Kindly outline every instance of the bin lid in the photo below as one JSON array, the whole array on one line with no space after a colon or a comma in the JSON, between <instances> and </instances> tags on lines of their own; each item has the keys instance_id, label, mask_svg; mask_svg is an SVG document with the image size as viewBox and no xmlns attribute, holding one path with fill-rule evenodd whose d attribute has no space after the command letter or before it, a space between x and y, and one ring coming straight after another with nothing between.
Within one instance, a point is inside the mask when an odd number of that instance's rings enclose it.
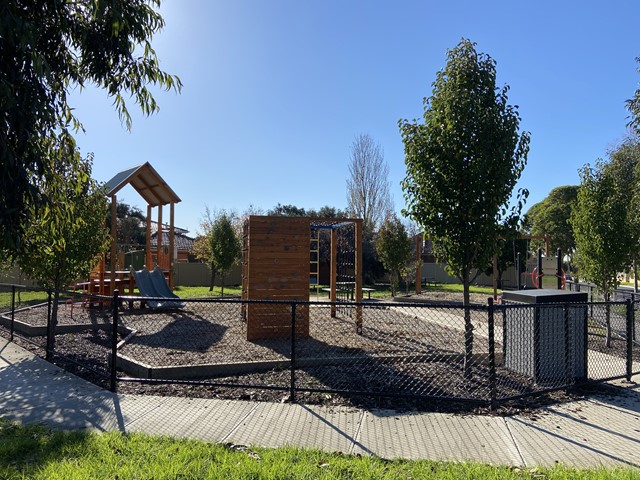
<instances>
[{"instance_id":1,"label":"bin lid","mask_svg":"<svg viewBox=\"0 0 640 480\"><path fill-rule=\"evenodd\" d=\"M550 303L585 302L589 301L587 292L577 292L553 289L530 289L532 290L503 291L502 297L503 301L515 302L533 304Z\"/></svg>"}]
</instances>

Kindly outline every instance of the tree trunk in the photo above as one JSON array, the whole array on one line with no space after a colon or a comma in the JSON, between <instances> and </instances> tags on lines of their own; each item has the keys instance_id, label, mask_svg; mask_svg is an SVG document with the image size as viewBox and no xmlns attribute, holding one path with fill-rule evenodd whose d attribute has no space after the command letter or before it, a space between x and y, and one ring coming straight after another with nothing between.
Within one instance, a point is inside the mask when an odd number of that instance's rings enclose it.
<instances>
[{"instance_id":1,"label":"tree trunk","mask_svg":"<svg viewBox=\"0 0 640 480\"><path fill-rule=\"evenodd\" d=\"M216 274L216 270L213 264L211 264L211 270L210 285L209 292L212 292L214 288L215 278Z\"/></svg>"},{"instance_id":2,"label":"tree trunk","mask_svg":"<svg viewBox=\"0 0 640 480\"><path fill-rule=\"evenodd\" d=\"M390 286L392 297L395 297L395 272L391 271L389 274Z\"/></svg>"},{"instance_id":3,"label":"tree trunk","mask_svg":"<svg viewBox=\"0 0 640 480\"><path fill-rule=\"evenodd\" d=\"M57 325L57 319L59 296L59 290L55 289L53 295L50 318L48 320L48 332L47 330L48 337L47 346L52 354L55 349L55 329Z\"/></svg>"},{"instance_id":4,"label":"tree trunk","mask_svg":"<svg viewBox=\"0 0 640 480\"><path fill-rule=\"evenodd\" d=\"M472 378L473 349L474 337L473 331L474 329L471 319L470 300L470 291L469 293L470 285L469 275L467 272L463 278L463 300L465 329L465 346L464 369L464 378Z\"/></svg>"},{"instance_id":5,"label":"tree trunk","mask_svg":"<svg viewBox=\"0 0 640 480\"><path fill-rule=\"evenodd\" d=\"M224 297L224 286L225 284L224 279L224 275L221 275L221 297Z\"/></svg>"}]
</instances>

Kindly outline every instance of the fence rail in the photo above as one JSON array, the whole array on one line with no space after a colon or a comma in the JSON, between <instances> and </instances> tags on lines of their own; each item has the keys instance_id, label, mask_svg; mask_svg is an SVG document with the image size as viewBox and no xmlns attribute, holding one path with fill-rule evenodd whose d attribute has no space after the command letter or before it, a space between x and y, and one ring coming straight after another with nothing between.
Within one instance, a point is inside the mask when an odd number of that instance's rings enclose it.
<instances>
[{"instance_id":1,"label":"fence rail","mask_svg":"<svg viewBox=\"0 0 640 480\"><path fill-rule=\"evenodd\" d=\"M634 304L629 298L624 302L598 302L540 305L439 305L417 303L347 302L246 301L235 299L183 299L171 302L159 298L89 296L80 292L51 293L17 286L0 286L0 333L8 338L27 343L29 349L113 391L125 383L180 384L248 390L280 390L293 400L307 392L331 395L436 399L496 405L502 402L588 382L599 382L615 378L629 378L640 371L640 358ZM247 339L249 325L261 338ZM149 308L163 302L166 308Z\"/></svg>"}]
</instances>

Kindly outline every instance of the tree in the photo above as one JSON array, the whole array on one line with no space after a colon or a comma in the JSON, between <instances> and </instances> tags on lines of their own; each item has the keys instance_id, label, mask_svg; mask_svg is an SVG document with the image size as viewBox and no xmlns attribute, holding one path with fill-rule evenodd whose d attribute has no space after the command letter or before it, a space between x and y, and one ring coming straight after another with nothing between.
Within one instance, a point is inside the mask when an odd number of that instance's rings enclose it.
<instances>
[{"instance_id":1,"label":"tree","mask_svg":"<svg viewBox=\"0 0 640 480\"><path fill-rule=\"evenodd\" d=\"M628 126L633 129L635 132L640 134L640 87L634 92L634 96L626 101L627 108L631 115L631 117ZM636 61L640 64L640 57L636 57ZM637 68L638 72L640 72L640 68Z\"/></svg>"},{"instance_id":2,"label":"tree","mask_svg":"<svg viewBox=\"0 0 640 480\"><path fill-rule=\"evenodd\" d=\"M278 202L277 206L267 212L267 215L272 216L284 216L301 217L308 216L304 208L297 207L293 205L282 205Z\"/></svg>"},{"instance_id":3,"label":"tree","mask_svg":"<svg viewBox=\"0 0 640 480\"><path fill-rule=\"evenodd\" d=\"M350 149L349 174L347 181L347 212L350 216L363 219L362 230L363 240L362 244L363 268L364 283L373 283L383 268L377 256L374 238L375 233L389 212L393 211L393 204L389 189L389 167L384 158L382 149L369 134L361 134L355 137Z\"/></svg>"},{"instance_id":4,"label":"tree","mask_svg":"<svg viewBox=\"0 0 640 480\"><path fill-rule=\"evenodd\" d=\"M580 172L581 184L578 192L577 203L571 215L571 222L576 240L577 251L575 256L581 275L589 281L594 283L604 297L605 301L609 301L613 292L619 283L618 274L626 269L630 262L630 253L638 242L628 221L628 210L632 192L619 182L621 172L614 172L611 164L598 160L594 169L587 163ZM611 334L610 309L606 308L607 346L610 346ZM626 174L629 178L633 173L629 165L626 165Z\"/></svg>"},{"instance_id":5,"label":"tree","mask_svg":"<svg viewBox=\"0 0 640 480\"><path fill-rule=\"evenodd\" d=\"M363 218L363 235L365 239L371 239L374 231L379 227L393 206L389 190L389 168L384 158L382 148L367 134L360 134L354 140L351 146L349 167L348 167L350 176L347 180L347 193L348 213L357 218Z\"/></svg>"},{"instance_id":6,"label":"tree","mask_svg":"<svg viewBox=\"0 0 640 480\"><path fill-rule=\"evenodd\" d=\"M116 203L117 235L116 243L125 251L129 251L130 249L145 245L146 241L146 218L142 211L138 208L127 204L123 202ZM106 225L111 232L111 216L109 211L106 217Z\"/></svg>"},{"instance_id":7,"label":"tree","mask_svg":"<svg viewBox=\"0 0 640 480\"><path fill-rule=\"evenodd\" d=\"M378 232L376 242L376 249L379 257L382 263L389 274L390 283L392 296L395 296L398 285L398 280L404 267L412 260L412 241L408 236L405 227L395 214L389 214L382 224Z\"/></svg>"},{"instance_id":8,"label":"tree","mask_svg":"<svg viewBox=\"0 0 640 480\"><path fill-rule=\"evenodd\" d=\"M213 270L220 274L222 282L221 287L221 295L224 296L224 277L233 264L237 262L240 257L242 250L240 239L236 235L232 224L232 220L230 216L223 212L216 220L213 225L208 237L211 253L210 261Z\"/></svg>"},{"instance_id":9,"label":"tree","mask_svg":"<svg viewBox=\"0 0 640 480\"><path fill-rule=\"evenodd\" d=\"M496 257L497 288L502 289L502 277L505 271L511 266L516 267L517 261L517 255L520 254L521 260L520 272L516 272L516 275L526 270L526 262L528 251L528 244L527 240L520 238L519 226L516 217L511 217L499 226L499 232L498 249ZM489 276L494 276L493 261L485 268L484 273Z\"/></svg>"},{"instance_id":10,"label":"tree","mask_svg":"<svg viewBox=\"0 0 640 480\"><path fill-rule=\"evenodd\" d=\"M604 167L608 172L616 178L616 184L619 191L631 196L631 203L627 211L627 221L630 228L630 233L633 238L640 239L640 133L628 135L618 146L608 152L611 161ZM635 242L631 249L630 256L630 261L633 266L635 282L635 289L637 292L638 262L640 255L640 242Z\"/></svg>"},{"instance_id":11,"label":"tree","mask_svg":"<svg viewBox=\"0 0 640 480\"><path fill-rule=\"evenodd\" d=\"M437 247L436 255L446 261L448 271L462 282L465 310L465 375L470 375L473 346L473 327L471 323L469 306L469 286L477 274L482 271L496 252L499 233L498 225L509 215L518 216L528 192L520 189L516 204L509 213L508 206L514 188L524 168L529 148L529 133L518 134L520 118L516 107L508 104L507 87L496 88L496 64L490 56L476 52L474 43L464 39L452 50L448 51L447 67L437 73L431 97L425 99L424 125L402 119L399 124L405 148L406 176L402 182L406 206L402 213L415 220Z\"/></svg>"},{"instance_id":12,"label":"tree","mask_svg":"<svg viewBox=\"0 0 640 480\"><path fill-rule=\"evenodd\" d=\"M181 90L181 80L160 70L156 54L150 44L153 34L163 27L164 21L156 9L160 4L160 0L125 0L111 1L89 0L80 2L62 1L34 2L23 0L3 0L0 5L0 103L2 110L0 129L0 224L0 247L13 256L26 248L22 238L32 213L41 208L46 211L48 199L39 188L55 167L55 147L72 142L72 132L82 127L66 97L70 90L92 84L104 90L113 99L116 110L128 129L132 126L125 98L131 96L146 115L157 112L158 106L147 85L152 84L167 89Z\"/></svg>"},{"instance_id":13,"label":"tree","mask_svg":"<svg viewBox=\"0 0 640 480\"><path fill-rule=\"evenodd\" d=\"M196 258L209 264L211 270L211 274L209 291L213 291L216 274L220 274L222 278L222 295L224 290L224 276L235 262L241 257L242 249L240 238L242 234L242 219L234 212L228 212L224 210L213 211L206 207L201 224L204 233L197 236L194 245L194 253Z\"/></svg>"},{"instance_id":14,"label":"tree","mask_svg":"<svg viewBox=\"0 0 640 480\"><path fill-rule=\"evenodd\" d=\"M31 219L23 237L27 253L22 254L18 260L23 272L38 281L41 287L53 290L54 298L50 324L49 347L53 348L55 326L57 325L57 313L59 293L77 279L88 276L89 272L109 246L109 232L104 223L107 207L104 190L91 177L91 157L82 160L78 151L71 145L61 145L58 150L48 149L56 155L51 160L53 168L39 183L38 187L48 200L47 207L36 209L33 205L29 214Z\"/></svg>"},{"instance_id":15,"label":"tree","mask_svg":"<svg viewBox=\"0 0 640 480\"><path fill-rule=\"evenodd\" d=\"M550 236L551 251L555 252L559 247L564 253L572 252L575 248L575 240L569 220L573 206L576 202L578 186L563 186L552 189L546 198L530 207L526 214L524 223L528 226L528 234L535 236L542 236L546 235ZM532 250L537 249L539 242L532 241Z\"/></svg>"}]
</instances>

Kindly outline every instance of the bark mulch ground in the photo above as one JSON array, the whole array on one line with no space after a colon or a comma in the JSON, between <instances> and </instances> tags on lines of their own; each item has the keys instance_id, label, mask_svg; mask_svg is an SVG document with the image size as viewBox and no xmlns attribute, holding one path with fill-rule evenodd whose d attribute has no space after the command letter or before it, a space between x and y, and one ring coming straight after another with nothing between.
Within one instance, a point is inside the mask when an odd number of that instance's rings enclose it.
<instances>
[{"instance_id":1,"label":"bark mulch ground","mask_svg":"<svg viewBox=\"0 0 640 480\"><path fill-rule=\"evenodd\" d=\"M298 388L327 391L295 393L297 401L314 404L457 412L489 412L488 406L454 401L449 398L488 398L487 365L478 361L474 366L471 380L463 375L461 355L464 350L463 320L461 309L433 309L433 315L442 316L437 323L413 316L408 308L364 308L362 335L355 334L352 308L339 312L337 318L331 318L328 307L311 306L310 311L310 337L296 340L297 359L321 358L344 359L327 365L309 366L296 370L295 381ZM287 360L290 354L290 339L246 341L246 324L242 318L239 303L198 303L194 302L177 311L157 311L135 308L121 310L121 322L136 332L120 351L125 355L155 366L256 361ZM57 335L54 362L94 383L108 388L110 332L95 328L96 324L111 323L110 312L60 306L58 323L83 323L89 325L83 333ZM117 384L119 391L128 393L269 401L284 401L290 399L291 370L283 369L206 380L224 385L197 385L190 383L153 384L121 381ZM547 404L580 397L589 391L580 390L569 393L562 391L502 404L494 413L509 414L531 410ZM498 367L498 382L501 397L534 391L538 388L527 379ZM46 324L46 307L36 307L16 313L16 320L35 325ZM16 342L43 356L45 340L41 336L28 339L17 338ZM428 400L375 396L381 392L427 396ZM478 338L475 353L486 352L485 342ZM429 361L410 361L399 359L411 356L429 357ZM353 395L336 391L363 391L368 395ZM443 325L442 317L455 324L448 327ZM450 296L436 301L452 301ZM6 336L8 331L4 327L1 333Z\"/></svg>"}]
</instances>

